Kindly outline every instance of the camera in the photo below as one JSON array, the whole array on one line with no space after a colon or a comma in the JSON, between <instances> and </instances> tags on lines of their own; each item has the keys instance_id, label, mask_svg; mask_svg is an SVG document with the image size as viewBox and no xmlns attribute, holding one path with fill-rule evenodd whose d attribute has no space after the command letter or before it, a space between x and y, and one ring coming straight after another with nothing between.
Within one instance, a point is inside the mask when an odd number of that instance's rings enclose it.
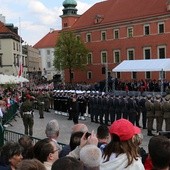
<instances>
[{"instance_id":1,"label":"camera","mask_svg":"<svg viewBox=\"0 0 170 170\"><path fill-rule=\"evenodd\" d=\"M167 137L169 140L170 138L170 131L161 131L160 130L159 135Z\"/></svg>"},{"instance_id":2,"label":"camera","mask_svg":"<svg viewBox=\"0 0 170 170\"><path fill-rule=\"evenodd\" d=\"M87 132L85 136L86 139L92 134L88 132Z\"/></svg>"}]
</instances>

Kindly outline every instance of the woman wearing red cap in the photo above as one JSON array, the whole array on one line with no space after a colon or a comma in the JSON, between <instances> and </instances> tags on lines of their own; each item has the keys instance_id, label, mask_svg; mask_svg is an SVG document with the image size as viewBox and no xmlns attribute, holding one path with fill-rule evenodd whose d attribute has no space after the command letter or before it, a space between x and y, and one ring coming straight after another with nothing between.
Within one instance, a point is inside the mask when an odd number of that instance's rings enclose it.
<instances>
[{"instance_id":1,"label":"woman wearing red cap","mask_svg":"<svg viewBox=\"0 0 170 170\"><path fill-rule=\"evenodd\" d=\"M112 123L112 125L110 127L111 141L106 147L104 150L103 157L103 162L100 166L100 170L114 170L112 169L120 170L124 169L129 170L144 170L144 167L141 161L141 159L138 153L138 147L134 141L133 139L134 135L138 133L139 128L138 128L132 124L132 123L125 119L120 119Z\"/></svg>"}]
</instances>

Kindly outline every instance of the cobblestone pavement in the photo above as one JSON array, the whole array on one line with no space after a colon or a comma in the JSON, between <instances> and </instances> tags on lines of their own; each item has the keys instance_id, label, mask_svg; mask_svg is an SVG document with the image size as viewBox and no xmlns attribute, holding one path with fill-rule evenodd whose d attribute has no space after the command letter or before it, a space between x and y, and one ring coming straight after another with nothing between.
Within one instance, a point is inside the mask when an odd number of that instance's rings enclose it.
<instances>
[{"instance_id":1,"label":"cobblestone pavement","mask_svg":"<svg viewBox=\"0 0 170 170\"><path fill-rule=\"evenodd\" d=\"M44 112L44 119L39 119L39 115L37 110L35 110L34 113L34 121L33 136L41 139L45 138L45 129L47 122L53 119L57 119L59 123L60 128L60 132L59 136L58 141L65 144L68 144L69 142L71 131L71 127L74 125L72 120L66 120L69 118L66 116L56 114L54 110L51 110L49 114L49 112ZM12 126L9 125L6 129L18 132L19 133L24 133L24 128L22 120L20 117L16 116L16 120L14 120L11 122ZM86 124L89 129L89 131L90 133L93 129L96 133L97 128L100 124L93 123L91 122L89 117L86 117L86 120L82 121L83 120L79 120L79 123L83 123ZM147 152L147 147L149 140L152 137L147 136L147 131L146 129L142 129L143 137L143 141L141 145ZM154 124L154 129L155 127L155 122Z\"/></svg>"}]
</instances>

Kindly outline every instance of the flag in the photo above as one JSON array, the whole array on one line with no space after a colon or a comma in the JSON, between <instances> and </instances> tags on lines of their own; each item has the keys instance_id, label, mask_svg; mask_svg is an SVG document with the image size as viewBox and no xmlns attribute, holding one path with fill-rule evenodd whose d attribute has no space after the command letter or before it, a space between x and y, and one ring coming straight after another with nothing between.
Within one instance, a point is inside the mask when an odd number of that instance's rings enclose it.
<instances>
[{"instance_id":1,"label":"flag","mask_svg":"<svg viewBox=\"0 0 170 170\"><path fill-rule=\"evenodd\" d=\"M20 57L19 64L19 66L18 77L22 76L23 70L22 57Z\"/></svg>"}]
</instances>

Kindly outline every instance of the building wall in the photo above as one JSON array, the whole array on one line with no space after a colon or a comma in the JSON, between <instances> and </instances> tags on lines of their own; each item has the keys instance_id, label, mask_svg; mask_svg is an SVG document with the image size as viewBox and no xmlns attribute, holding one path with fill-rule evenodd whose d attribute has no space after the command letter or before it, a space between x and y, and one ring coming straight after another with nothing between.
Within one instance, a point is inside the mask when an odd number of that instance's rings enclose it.
<instances>
[{"instance_id":1,"label":"building wall","mask_svg":"<svg viewBox=\"0 0 170 170\"><path fill-rule=\"evenodd\" d=\"M54 48L42 48L44 49L39 49L42 61L42 76L46 77L47 79L48 80L54 79L53 78L53 76L58 73L55 69L53 65L54 55Z\"/></svg>"},{"instance_id":2,"label":"building wall","mask_svg":"<svg viewBox=\"0 0 170 170\"><path fill-rule=\"evenodd\" d=\"M1 47L0 52L2 55L2 67L0 67L0 72L4 74L11 75L17 75L17 69L15 65L14 64L14 55L19 56L19 49L15 48L14 50L13 43L15 43L16 45L20 43L12 39L4 39L2 40L1 38Z\"/></svg>"},{"instance_id":3,"label":"building wall","mask_svg":"<svg viewBox=\"0 0 170 170\"><path fill-rule=\"evenodd\" d=\"M103 75L101 69L105 65L101 63L101 51L106 51L108 59L108 71L112 72L112 69L118 65L121 61L128 59L127 54L128 49L134 49L134 60L140 59L144 59L144 48L149 47L151 50L151 54L150 59L154 59L159 58L158 53L158 47L163 46L165 47L165 58L170 58L170 16L166 15L168 16L163 16L155 18L156 17L150 18L145 18L145 22L144 20L123 23L119 23L119 25L114 25L110 23L106 26L95 28L97 27L92 27L89 29L80 30L76 29L77 35L81 35L82 38L88 48L92 54L93 58L93 63L87 66L87 70L84 72L78 71L74 71L74 77L73 82L81 82L83 81L87 83L93 83L98 82L105 79L105 75ZM132 78L131 73L120 73L120 79L125 80L131 80ZM114 63L114 50L120 50L120 62L118 63ZM161 34L158 34L158 24L163 22L165 27L165 32ZM127 36L127 28L132 26L133 30L133 37L129 38ZM144 35L144 25L149 24L150 30L150 35ZM160 77L158 72L153 72L155 73L151 73L151 79L159 79ZM119 29L119 39L114 39L114 35L113 30L115 29ZM146 79L145 73L137 73L137 79ZM106 31L106 41L101 41L101 31ZM86 42L86 35L91 32L91 42ZM87 74L88 70L92 72L92 79L87 79ZM65 78L66 82L69 82L69 76L67 70L65 73ZM165 78L170 80L170 75L168 71Z\"/></svg>"}]
</instances>

